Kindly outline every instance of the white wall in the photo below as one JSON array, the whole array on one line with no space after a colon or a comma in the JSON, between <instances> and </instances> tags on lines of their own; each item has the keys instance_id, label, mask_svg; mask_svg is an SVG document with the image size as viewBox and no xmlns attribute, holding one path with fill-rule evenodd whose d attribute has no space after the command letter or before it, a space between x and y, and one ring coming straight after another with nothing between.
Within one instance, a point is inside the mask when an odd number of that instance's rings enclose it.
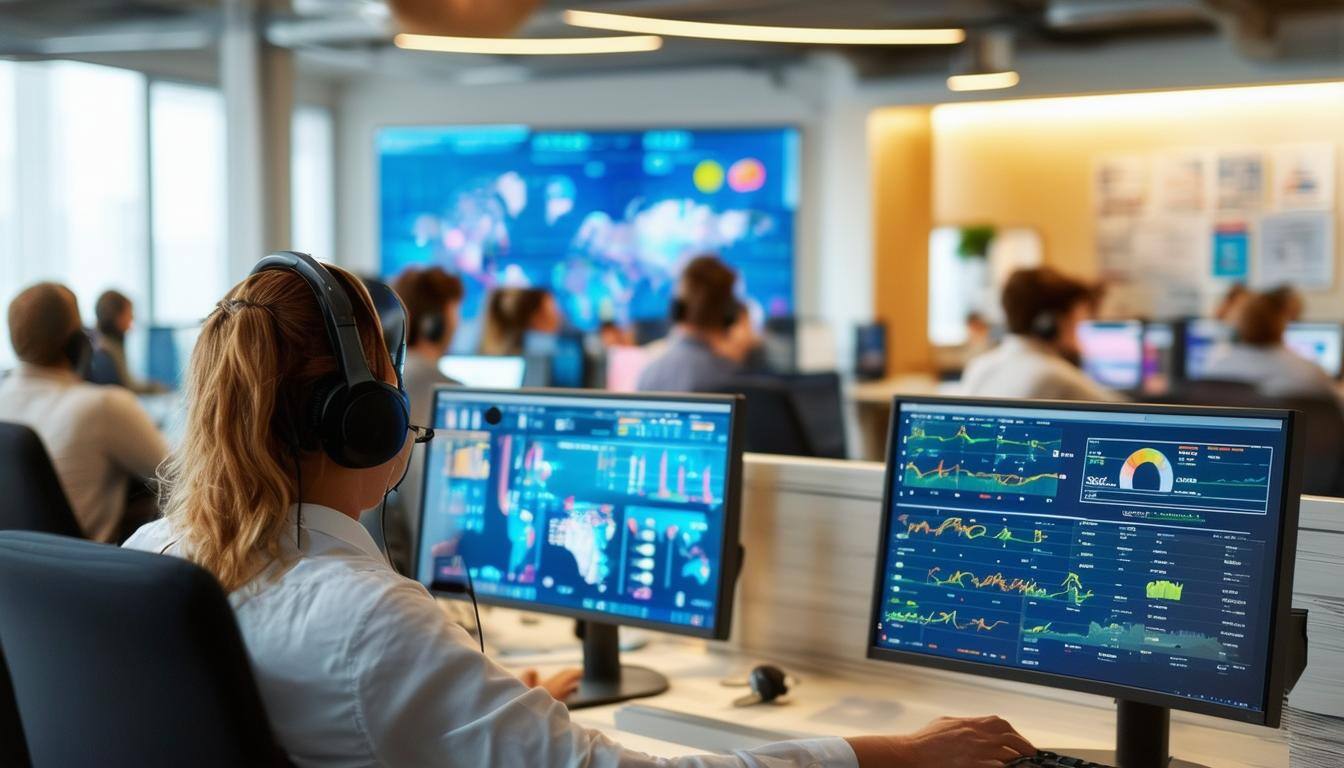
<instances>
[{"instance_id":1,"label":"white wall","mask_svg":"<svg viewBox=\"0 0 1344 768\"><path fill-rule=\"evenodd\" d=\"M521 123L564 127L713 126L792 124L803 129L803 188L797 236L796 298L801 316L824 318L833 328L843 363L852 325L872 318L871 248L867 154L864 139L865 111L848 108L857 83L848 65L836 58L820 57L777 73L739 69L707 69L647 75L617 74L607 77L468 86L385 78L368 79L349 86L338 105L338 262L353 268L374 271L378 265L377 170L374 153L374 134L379 126L415 124Z\"/></svg>"}]
</instances>

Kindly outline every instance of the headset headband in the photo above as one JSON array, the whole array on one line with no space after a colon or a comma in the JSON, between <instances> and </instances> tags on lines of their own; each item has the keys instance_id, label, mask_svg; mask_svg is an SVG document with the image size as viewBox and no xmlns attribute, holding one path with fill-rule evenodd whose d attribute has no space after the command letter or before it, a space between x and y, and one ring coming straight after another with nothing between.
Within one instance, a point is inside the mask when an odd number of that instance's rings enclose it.
<instances>
[{"instance_id":1,"label":"headset headband","mask_svg":"<svg viewBox=\"0 0 1344 768\"><path fill-rule=\"evenodd\" d=\"M250 274L254 275L264 271L285 270L297 274L308 284L315 294L339 368L347 386L351 387L374 380L364 353L350 300L345 290L327 269L308 254L292 251L279 251L266 256L255 265Z\"/></svg>"}]
</instances>

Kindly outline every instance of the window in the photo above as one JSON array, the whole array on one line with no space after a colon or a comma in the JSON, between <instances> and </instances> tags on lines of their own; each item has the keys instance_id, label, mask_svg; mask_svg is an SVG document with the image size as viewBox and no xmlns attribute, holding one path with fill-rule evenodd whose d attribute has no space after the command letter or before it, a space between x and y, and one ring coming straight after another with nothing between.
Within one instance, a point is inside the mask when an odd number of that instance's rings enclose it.
<instances>
[{"instance_id":1,"label":"window","mask_svg":"<svg viewBox=\"0 0 1344 768\"><path fill-rule=\"evenodd\" d=\"M87 322L92 320L93 301L106 288L117 288L139 303L147 297L146 242L146 184L144 142L145 85L142 75L124 70L73 62L8 64L0 95L0 191L0 223L0 257L3 262L2 301L5 307L19 289L39 280L61 280L76 292ZM6 326L4 330L0 367L14 364ZM22 178L24 195L13 194Z\"/></svg>"},{"instance_id":2,"label":"window","mask_svg":"<svg viewBox=\"0 0 1344 768\"><path fill-rule=\"evenodd\" d=\"M334 146L332 118L329 109L311 106L298 106L293 116L291 165L292 171L292 242L295 249L309 253L320 259L331 261L334 257L334 193L333 172Z\"/></svg>"},{"instance_id":3,"label":"window","mask_svg":"<svg viewBox=\"0 0 1344 768\"><path fill-rule=\"evenodd\" d=\"M225 234L226 220L225 120L223 98L217 89L155 81L150 90L152 194L153 200L153 324L174 326L194 324L204 318L230 285Z\"/></svg>"}]
</instances>

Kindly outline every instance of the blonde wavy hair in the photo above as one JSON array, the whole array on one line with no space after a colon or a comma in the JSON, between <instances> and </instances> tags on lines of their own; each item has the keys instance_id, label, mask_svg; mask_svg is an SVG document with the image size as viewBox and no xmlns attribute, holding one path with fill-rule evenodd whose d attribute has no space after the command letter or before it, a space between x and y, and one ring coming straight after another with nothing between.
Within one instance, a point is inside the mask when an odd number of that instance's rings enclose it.
<instances>
[{"instance_id":1,"label":"blonde wavy hair","mask_svg":"<svg viewBox=\"0 0 1344 768\"><path fill-rule=\"evenodd\" d=\"M308 398L318 380L337 371L337 364L313 290L298 275L288 271L268 271L250 276L232 288L204 323L187 370L185 394L188 405L183 442L160 471L164 515L182 539L187 556L211 572L228 592L243 586L280 553L280 541L291 505L298 499L297 462L300 454L321 450L317 437L307 425ZM391 361L372 300L360 280L342 269L327 266L351 298L365 354L374 376L388 377Z\"/></svg>"}]
</instances>

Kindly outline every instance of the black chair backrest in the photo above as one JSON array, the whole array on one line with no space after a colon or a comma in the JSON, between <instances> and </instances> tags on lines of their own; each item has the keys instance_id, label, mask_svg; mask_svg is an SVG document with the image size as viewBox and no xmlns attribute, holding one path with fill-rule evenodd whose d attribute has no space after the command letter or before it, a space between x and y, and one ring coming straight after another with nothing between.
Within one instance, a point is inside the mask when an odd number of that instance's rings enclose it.
<instances>
[{"instance_id":1,"label":"black chair backrest","mask_svg":"<svg viewBox=\"0 0 1344 768\"><path fill-rule=\"evenodd\" d=\"M26 744L2 647L0 647L0 768L29 768L31 763L27 750Z\"/></svg>"},{"instance_id":2,"label":"black chair backrest","mask_svg":"<svg viewBox=\"0 0 1344 768\"><path fill-rule=\"evenodd\" d=\"M44 534L12 531L0 533L0 644L8 663L15 699L33 766L99 765L114 768L284 766L291 765L274 740L231 607L216 581L205 570L181 559Z\"/></svg>"},{"instance_id":3,"label":"black chair backrest","mask_svg":"<svg viewBox=\"0 0 1344 768\"><path fill-rule=\"evenodd\" d=\"M44 445L36 433L27 426L0 421L0 488L4 489L5 498L0 503L0 530L29 530L78 537L84 535L69 504Z\"/></svg>"},{"instance_id":4,"label":"black chair backrest","mask_svg":"<svg viewBox=\"0 0 1344 768\"><path fill-rule=\"evenodd\" d=\"M740 394L745 397L745 433L743 442L744 450L749 452L801 456L815 456L816 454L788 384L781 377L761 376L737 376L733 381L718 388L718 392Z\"/></svg>"},{"instance_id":5,"label":"black chair backrest","mask_svg":"<svg viewBox=\"0 0 1344 768\"><path fill-rule=\"evenodd\" d=\"M794 374L786 379L794 402L807 433L815 456L823 458L844 459L848 457L842 385L839 374L835 372Z\"/></svg>"}]
</instances>

